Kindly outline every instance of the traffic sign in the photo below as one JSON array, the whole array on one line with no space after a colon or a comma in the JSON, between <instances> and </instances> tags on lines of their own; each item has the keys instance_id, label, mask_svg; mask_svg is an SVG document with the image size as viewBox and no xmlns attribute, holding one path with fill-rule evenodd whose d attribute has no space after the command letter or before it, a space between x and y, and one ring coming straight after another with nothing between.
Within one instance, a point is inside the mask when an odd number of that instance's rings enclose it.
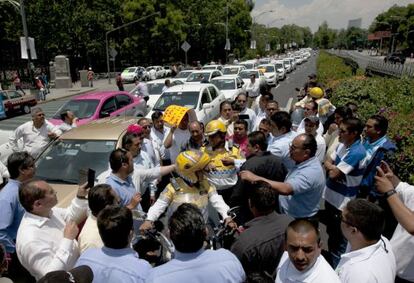
<instances>
[{"instance_id":1,"label":"traffic sign","mask_svg":"<svg viewBox=\"0 0 414 283\"><path fill-rule=\"evenodd\" d=\"M188 51L191 47L191 46L187 41L183 41L185 42L181 45L181 49L185 52L189 52Z\"/></svg>"},{"instance_id":2,"label":"traffic sign","mask_svg":"<svg viewBox=\"0 0 414 283\"><path fill-rule=\"evenodd\" d=\"M110 55L113 59L114 58L117 56L118 53L113 47L110 51Z\"/></svg>"}]
</instances>

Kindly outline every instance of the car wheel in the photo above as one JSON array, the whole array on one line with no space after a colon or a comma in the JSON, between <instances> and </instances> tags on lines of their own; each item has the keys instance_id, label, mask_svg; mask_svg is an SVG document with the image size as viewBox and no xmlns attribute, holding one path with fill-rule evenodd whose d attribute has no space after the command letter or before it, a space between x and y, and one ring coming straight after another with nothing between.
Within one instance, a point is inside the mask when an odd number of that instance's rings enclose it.
<instances>
[{"instance_id":1,"label":"car wheel","mask_svg":"<svg viewBox=\"0 0 414 283\"><path fill-rule=\"evenodd\" d=\"M31 112L31 107L28 105L23 105L21 108L23 113L28 114Z\"/></svg>"}]
</instances>

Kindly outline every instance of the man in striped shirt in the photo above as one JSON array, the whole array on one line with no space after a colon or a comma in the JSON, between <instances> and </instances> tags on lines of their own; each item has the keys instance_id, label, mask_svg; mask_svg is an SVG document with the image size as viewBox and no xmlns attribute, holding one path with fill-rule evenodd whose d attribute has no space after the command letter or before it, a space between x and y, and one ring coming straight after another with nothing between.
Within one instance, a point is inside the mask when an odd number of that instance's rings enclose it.
<instances>
[{"instance_id":1,"label":"man in striped shirt","mask_svg":"<svg viewBox=\"0 0 414 283\"><path fill-rule=\"evenodd\" d=\"M341 222L341 212L348 202L356 197L363 175L366 152L361 142L360 137L363 130L364 126L361 120L357 118L350 118L342 122L339 127L339 144L337 148L325 162L325 166L327 173L327 178L326 185L323 196L325 200L327 233L329 234L328 246L331 256L331 263L334 268L338 264L341 254L345 251L346 245L346 241L341 232L340 226Z\"/></svg>"}]
</instances>

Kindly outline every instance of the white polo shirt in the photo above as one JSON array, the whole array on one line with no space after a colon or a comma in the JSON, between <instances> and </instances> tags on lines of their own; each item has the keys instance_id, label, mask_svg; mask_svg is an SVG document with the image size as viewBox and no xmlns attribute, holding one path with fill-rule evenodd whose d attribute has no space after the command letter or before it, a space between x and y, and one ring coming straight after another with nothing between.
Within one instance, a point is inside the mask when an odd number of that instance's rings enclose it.
<instances>
[{"instance_id":1,"label":"white polo shirt","mask_svg":"<svg viewBox=\"0 0 414 283\"><path fill-rule=\"evenodd\" d=\"M397 276L401 278L409 281L414 282L414 236L409 233L399 224L398 224L392 237L390 241L393 251L396 256ZM396 190L405 206L406 206L412 211L414 211L414 186L408 184L404 182L400 182L396 188Z\"/></svg>"},{"instance_id":2,"label":"white polo shirt","mask_svg":"<svg viewBox=\"0 0 414 283\"><path fill-rule=\"evenodd\" d=\"M277 276L275 282L278 283L297 283L301 282L306 283L341 283L336 273L322 255L320 255L313 266L308 270L304 272L301 272L296 269L290 260L287 252L285 251L283 255L277 268Z\"/></svg>"},{"instance_id":3,"label":"white polo shirt","mask_svg":"<svg viewBox=\"0 0 414 283\"><path fill-rule=\"evenodd\" d=\"M348 252L350 249L350 245L348 244L347 253L341 255L341 259L335 271L338 275L342 283L354 283L358 282L371 283L377 282L386 283L393 283L396 275L396 263L394 254L390 242L383 236L377 243L358 250Z\"/></svg>"}]
</instances>

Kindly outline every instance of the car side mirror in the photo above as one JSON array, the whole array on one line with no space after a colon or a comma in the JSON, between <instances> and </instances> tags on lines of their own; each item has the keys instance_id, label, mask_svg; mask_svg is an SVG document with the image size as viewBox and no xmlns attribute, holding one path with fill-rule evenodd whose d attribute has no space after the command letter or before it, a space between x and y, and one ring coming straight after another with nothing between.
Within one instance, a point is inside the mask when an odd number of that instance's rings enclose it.
<instances>
[{"instance_id":1,"label":"car side mirror","mask_svg":"<svg viewBox=\"0 0 414 283\"><path fill-rule=\"evenodd\" d=\"M237 88L242 88L242 84L241 83L237 85Z\"/></svg>"}]
</instances>

